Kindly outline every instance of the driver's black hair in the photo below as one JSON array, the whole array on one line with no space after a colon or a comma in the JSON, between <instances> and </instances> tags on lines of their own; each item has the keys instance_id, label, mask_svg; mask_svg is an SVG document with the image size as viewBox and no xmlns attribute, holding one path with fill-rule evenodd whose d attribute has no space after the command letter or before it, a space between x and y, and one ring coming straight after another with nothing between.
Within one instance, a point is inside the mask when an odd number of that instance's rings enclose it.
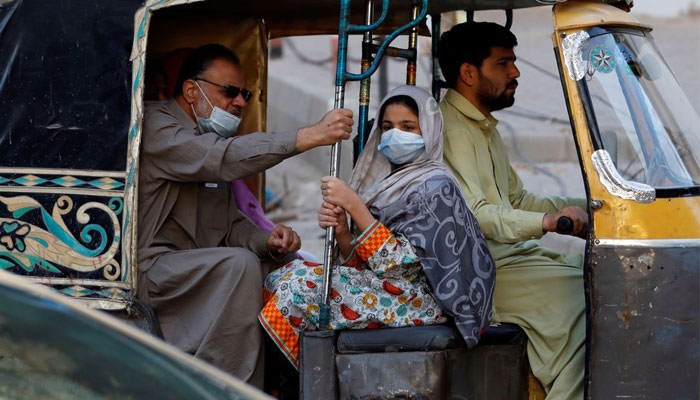
<instances>
[{"instance_id":1,"label":"driver's black hair","mask_svg":"<svg viewBox=\"0 0 700 400\"><path fill-rule=\"evenodd\" d=\"M488 22L466 22L456 25L442 35L439 42L438 55L439 64L446 82L451 89L455 86L461 65L467 63L480 68L484 60L490 56L492 47L499 47L511 49L517 46L517 39L511 31L499 24Z\"/></svg>"},{"instance_id":2,"label":"driver's black hair","mask_svg":"<svg viewBox=\"0 0 700 400\"><path fill-rule=\"evenodd\" d=\"M197 48L188 55L183 62L174 92L175 96L182 94L182 88L183 84L186 80L201 76L202 73L208 69L210 65L214 60L221 59L226 60L236 65L240 66L240 61L237 55L231 49L219 44L206 44Z\"/></svg>"}]
</instances>

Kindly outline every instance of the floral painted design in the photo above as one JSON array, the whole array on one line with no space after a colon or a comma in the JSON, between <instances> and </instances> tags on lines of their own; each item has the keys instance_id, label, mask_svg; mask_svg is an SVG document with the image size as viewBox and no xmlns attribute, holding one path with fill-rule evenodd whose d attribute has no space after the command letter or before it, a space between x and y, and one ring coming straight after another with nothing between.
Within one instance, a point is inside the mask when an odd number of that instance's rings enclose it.
<instances>
[{"instance_id":1,"label":"floral painted design","mask_svg":"<svg viewBox=\"0 0 700 400\"><path fill-rule=\"evenodd\" d=\"M23 224L17 221L11 222L0 222L0 244L10 251L15 250L23 253L26 249L25 239L30 230L30 226L26 224Z\"/></svg>"},{"instance_id":2,"label":"floral painted design","mask_svg":"<svg viewBox=\"0 0 700 400\"><path fill-rule=\"evenodd\" d=\"M442 311L432 296L416 252L404 236L392 233L380 223L376 221L355 241L352 255L344 265L334 267L331 295L331 329L367 329L424 325L441 323L445 321ZM258 318L264 328L294 365L298 365L298 337L300 331L317 329L323 274L323 269L319 264L300 260L296 260L270 274L265 281L266 303Z\"/></svg>"}]
</instances>

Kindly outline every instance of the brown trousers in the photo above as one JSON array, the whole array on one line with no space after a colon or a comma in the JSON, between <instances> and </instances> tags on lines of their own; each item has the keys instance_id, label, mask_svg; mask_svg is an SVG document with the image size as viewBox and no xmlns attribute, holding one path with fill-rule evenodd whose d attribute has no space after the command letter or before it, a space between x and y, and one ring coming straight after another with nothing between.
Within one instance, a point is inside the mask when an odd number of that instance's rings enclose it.
<instances>
[{"instance_id":1,"label":"brown trousers","mask_svg":"<svg viewBox=\"0 0 700 400\"><path fill-rule=\"evenodd\" d=\"M258 388L263 388L264 356L262 330L257 320L257 316L262 306L262 280L269 270L270 265L262 264L258 256L246 249L233 247L216 247L173 252L160 256L149 270L147 276L148 291L150 302L158 317L166 342L219 368Z\"/></svg>"}]
</instances>

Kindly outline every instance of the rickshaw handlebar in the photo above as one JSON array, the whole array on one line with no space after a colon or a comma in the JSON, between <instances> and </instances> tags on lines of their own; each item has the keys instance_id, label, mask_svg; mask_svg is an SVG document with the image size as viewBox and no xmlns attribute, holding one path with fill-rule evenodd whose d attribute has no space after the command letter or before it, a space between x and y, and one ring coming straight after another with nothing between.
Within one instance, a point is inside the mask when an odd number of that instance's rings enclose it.
<instances>
[{"instance_id":1,"label":"rickshaw handlebar","mask_svg":"<svg viewBox=\"0 0 700 400\"><path fill-rule=\"evenodd\" d=\"M561 216L557 221L557 227L556 229L557 233L567 235L572 233L574 228L574 224L572 219L568 217L564 216Z\"/></svg>"},{"instance_id":2,"label":"rickshaw handlebar","mask_svg":"<svg viewBox=\"0 0 700 400\"><path fill-rule=\"evenodd\" d=\"M392 41L402 33L407 30L417 26L427 15L429 6L429 0L421 0L421 12L417 17L408 23L400 27L394 31L383 40L377 51L375 59L372 62L368 70L359 74L350 73L344 70L345 62L342 63L343 70L336 74L336 86L343 85L344 81L357 81L362 80L370 76L375 72L383 58L384 53ZM339 39L345 42L349 33L356 33L374 29L379 26L380 21L383 21L383 18L388 10L388 0L383 0L383 5L382 16L374 23L370 25L356 25L350 24L346 25L344 31L339 31ZM341 67L340 62L337 67ZM339 56L342 56L339 51ZM341 77L343 81L340 81Z\"/></svg>"}]
</instances>

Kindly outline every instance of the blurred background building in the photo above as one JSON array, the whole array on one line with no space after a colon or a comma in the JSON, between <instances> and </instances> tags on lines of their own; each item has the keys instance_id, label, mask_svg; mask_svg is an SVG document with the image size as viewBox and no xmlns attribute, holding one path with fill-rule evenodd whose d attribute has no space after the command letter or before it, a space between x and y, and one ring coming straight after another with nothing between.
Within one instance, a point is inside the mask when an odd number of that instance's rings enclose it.
<instances>
[{"instance_id":1,"label":"blurred background building","mask_svg":"<svg viewBox=\"0 0 700 400\"><path fill-rule=\"evenodd\" d=\"M499 121L499 130L509 149L509 156L530 191L567 196L585 196L584 189L551 41L551 7L539 7L533 9L515 10L512 29L519 41L516 51L521 76L514 106L494 114ZM335 61L335 38L331 36L286 38L270 45L270 57L268 96L268 131L278 131L306 125L316 121L333 106ZM700 111L700 0L636 0L632 13L653 27L652 35L695 109ZM322 256L323 233L316 224L316 210L320 204L319 178L328 174L329 148L319 148L288 160L267 172L267 186L273 194L272 204L283 206L271 214L273 218L291 225L300 232L306 250ZM405 82L405 61L388 59L372 81L371 118L376 111L376 107L385 92ZM429 37L419 40L418 86L430 90L432 75ZM583 247L583 240L547 235L544 240L551 246L564 251L580 251ZM348 70L360 72L361 39L357 37L350 40ZM354 82L346 86L346 107L358 112L359 83ZM351 144L343 147L341 176L347 179L352 169ZM502 12L477 12L474 20L504 23L505 17ZM464 12L442 18L447 29L451 23L466 20ZM405 48L405 38L399 38L395 45Z\"/></svg>"}]
</instances>

